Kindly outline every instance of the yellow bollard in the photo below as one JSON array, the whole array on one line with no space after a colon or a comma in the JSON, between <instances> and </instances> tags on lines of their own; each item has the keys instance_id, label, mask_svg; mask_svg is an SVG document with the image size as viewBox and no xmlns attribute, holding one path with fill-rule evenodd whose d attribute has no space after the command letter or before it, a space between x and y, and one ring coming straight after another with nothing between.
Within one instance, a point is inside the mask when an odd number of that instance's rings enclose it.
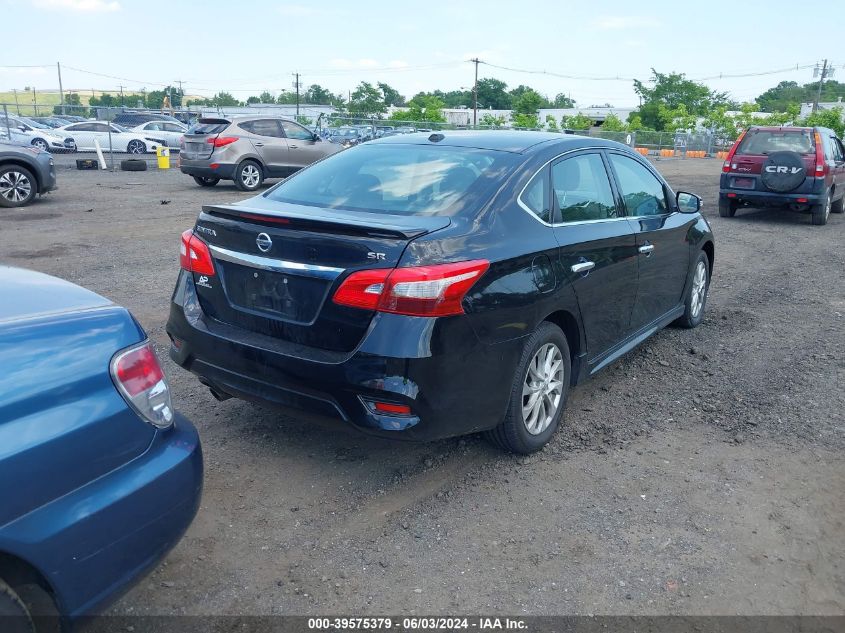
<instances>
[{"instance_id":1,"label":"yellow bollard","mask_svg":"<svg viewBox=\"0 0 845 633\"><path fill-rule=\"evenodd\" d=\"M158 146L156 150L157 160L157 164L159 169L170 169L170 155L168 147L164 147Z\"/></svg>"}]
</instances>

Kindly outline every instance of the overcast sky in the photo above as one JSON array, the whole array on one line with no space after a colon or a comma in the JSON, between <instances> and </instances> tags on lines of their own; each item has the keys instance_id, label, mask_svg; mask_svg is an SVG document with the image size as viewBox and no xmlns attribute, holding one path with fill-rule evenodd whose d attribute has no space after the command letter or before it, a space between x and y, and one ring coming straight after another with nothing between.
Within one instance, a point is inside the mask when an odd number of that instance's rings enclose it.
<instances>
[{"instance_id":1,"label":"overcast sky","mask_svg":"<svg viewBox=\"0 0 845 633\"><path fill-rule=\"evenodd\" d=\"M696 80L720 74L739 74L794 69L763 76L704 80L711 88L728 91L736 100L747 101L782 80L812 81L812 65L826 57L835 64L837 80L845 78L845 1L804 4L782 1L631 2L497 1L358 2L323 0L319 2L140 0L0 0L0 88L57 89L55 61L62 61L64 89L130 90L155 89L182 78L186 93L209 95L223 89L241 99L264 90L292 89L293 72L300 71L305 86L315 83L344 94L360 81L386 81L408 97L421 90L470 88L473 78L472 56L498 66L578 77L570 78L520 72L479 65L479 77L499 77L511 87L524 83L549 95L568 93L582 106L608 102L618 107L638 104L629 78L648 78L651 66L662 72L679 71ZM589 80L584 77L619 77L623 80ZM45 68L12 67L50 65Z\"/></svg>"}]
</instances>

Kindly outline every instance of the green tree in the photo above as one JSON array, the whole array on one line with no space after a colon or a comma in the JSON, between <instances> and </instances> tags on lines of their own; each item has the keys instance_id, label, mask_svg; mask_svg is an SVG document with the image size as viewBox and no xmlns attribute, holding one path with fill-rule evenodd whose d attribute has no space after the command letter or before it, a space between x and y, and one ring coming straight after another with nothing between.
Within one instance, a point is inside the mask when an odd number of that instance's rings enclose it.
<instances>
[{"instance_id":1,"label":"green tree","mask_svg":"<svg viewBox=\"0 0 845 633\"><path fill-rule=\"evenodd\" d=\"M285 89L281 89L280 93L276 99L276 103L279 104L291 105L297 103L297 97L296 92L289 91Z\"/></svg>"},{"instance_id":2,"label":"green tree","mask_svg":"<svg viewBox=\"0 0 845 633\"><path fill-rule=\"evenodd\" d=\"M842 137L845 130L845 124L843 124L843 107L835 107L828 110L817 110L817 112L811 114L798 121L799 125L808 126L815 126L826 127L832 129L836 132L837 136Z\"/></svg>"},{"instance_id":3,"label":"green tree","mask_svg":"<svg viewBox=\"0 0 845 633\"><path fill-rule=\"evenodd\" d=\"M638 131L649 130L644 125L640 116L635 113L629 114L629 116L625 126L626 131Z\"/></svg>"},{"instance_id":4,"label":"green tree","mask_svg":"<svg viewBox=\"0 0 845 633\"><path fill-rule=\"evenodd\" d=\"M416 95L408 104L408 110L397 110L391 114L390 119L396 121L406 121L436 123L440 123L447 122L442 112L445 103L440 99L432 95Z\"/></svg>"},{"instance_id":5,"label":"green tree","mask_svg":"<svg viewBox=\"0 0 845 633\"><path fill-rule=\"evenodd\" d=\"M550 107L557 108L575 108L575 101L568 96L562 93L558 93L555 98Z\"/></svg>"},{"instance_id":6,"label":"green tree","mask_svg":"<svg viewBox=\"0 0 845 633\"><path fill-rule=\"evenodd\" d=\"M571 116L563 116L561 119L561 128L565 130L567 129L574 130L586 130L593 126L593 119L579 112L575 115Z\"/></svg>"},{"instance_id":7,"label":"green tree","mask_svg":"<svg viewBox=\"0 0 845 633\"><path fill-rule=\"evenodd\" d=\"M604 121L601 126L602 131L619 132L625 131L625 125L617 115L611 112L606 116Z\"/></svg>"},{"instance_id":8,"label":"green tree","mask_svg":"<svg viewBox=\"0 0 845 633\"><path fill-rule=\"evenodd\" d=\"M800 104L804 99L806 95L806 90L795 81L781 81L778 85L763 92L756 100L761 110L767 112L785 111L790 104Z\"/></svg>"},{"instance_id":9,"label":"green tree","mask_svg":"<svg viewBox=\"0 0 845 633\"><path fill-rule=\"evenodd\" d=\"M343 102L342 97L335 95L318 84L312 84L306 91L304 94L304 102L316 105L337 105Z\"/></svg>"},{"instance_id":10,"label":"green tree","mask_svg":"<svg viewBox=\"0 0 845 633\"><path fill-rule=\"evenodd\" d=\"M634 80L634 90L642 98L642 104L637 112L644 125L663 131L666 120L666 111L673 111L683 105L688 115L697 116L705 116L716 106L729 103L726 93L713 92L705 85L689 80L681 73L659 73L652 67L652 79L648 82L654 85L648 87L645 82ZM661 105L665 109L661 118Z\"/></svg>"},{"instance_id":11,"label":"green tree","mask_svg":"<svg viewBox=\"0 0 845 633\"><path fill-rule=\"evenodd\" d=\"M248 105L251 104L256 104L261 103L259 97L253 95L247 98L246 102Z\"/></svg>"},{"instance_id":12,"label":"green tree","mask_svg":"<svg viewBox=\"0 0 845 633\"><path fill-rule=\"evenodd\" d=\"M308 127L313 126L314 122L313 118L301 115L294 117L296 121L301 124Z\"/></svg>"},{"instance_id":13,"label":"green tree","mask_svg":"<svg viewBox=\"0 0 845 633\"><path fill-rule=\"evenodd\" d=\"M259 102L263 104L272 104L276 102L275 97L268 91L263 91L259 96Z\"/></svg>"},{"instance_id":14,"label":"green tree","mask_svg":"<svg viewBox=\"0 0 845 633\"><path fill-rule=\"evenodd\" d=\"M539 93L529 88L520 93L514 100L512 110L512 121L516 127L525 127L532 128L539 127L538 115L538 111L544 104L544 98Z\"/></svg>"},{"instance_id":15,"label":"green tree","mask_svg":"<svg viewBox=\"0 0 845 633\"><path fill-rule=\"evenodd\" d=\"M479 125L486 127L495 128L497 129L503 127L506 122L504 116L496 116L489 113L485 113L479 120Z\"/></svg>"},{"instance_id":16,"label":"green tree","mask_svg":"<svg viewBox=\"0 0 845 633\"><path fill-rule=\"evenodd\" d=\"M383 96L383 101L386 106L405 106L405 99L396 89L385 83L379 82L377 85L381 91Z\"/></svg>"},{"instance_id":17,"label":"green tree","mask_svg":"<svg viewBox=\"0 0 845 633\"><path fill-rule=\"evenodd\" d=\"M558 132L559 130L558 124L556 118L551 114L546 114L546 125L547 129L551 132Z\"/></svg>"},{"instance_id":18,"label":"green tree","mask_svg":"<svg viewBox=\"0 0 845 633\"><path fill-rule=\"evenodd\" d=\"M361 82L351 95L348 107L350 113L366 117L380 117L386 112L387 108L383 100L383 96L381 92L378 88L367 82Z\"/></svg>"},{"instance_id":19,"label":"green tree","mask_svg":"<svg viewBox=\"0 0 845 633\"><path fill-rule=\"evenodd\" d=\"M485 109L504 110L511 109L512 101L511 95L507 93L507 83L493 78L483 78L478 81L478 88L477 99L480 107Z\"/></svg>"}]
</instances>

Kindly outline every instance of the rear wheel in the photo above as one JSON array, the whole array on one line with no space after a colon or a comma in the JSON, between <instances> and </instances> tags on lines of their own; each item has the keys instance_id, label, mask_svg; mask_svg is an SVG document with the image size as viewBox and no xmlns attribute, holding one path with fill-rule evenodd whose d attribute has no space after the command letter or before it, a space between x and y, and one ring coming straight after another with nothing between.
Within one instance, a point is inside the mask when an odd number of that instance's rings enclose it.
<instances>
[{"instance_id":1,"label":"rear wheel","mask_svg":"<svg viewBox=\"0 0 845 633\"><path fill-rule=\"evenodd\" d=\"M35 633L36 629L31 615L27 607L15 591L7 584L0 579L0 621L2 621L4 633Z\"/></svg>"},{"instance_id":2,"label":"rear wheel","mask_svg":"<svg viewBox=\"0 0 845 633\"><path fill-rule=\"evenodd\" d=\"M833 213L842 214L845 210L845 193L836 201L831 204L831 212Z\"/></svg>"},{"instance_id":3,"label":"rear wheel","mask_svg":"<svg viewBox=\"0 0 845 633\"><path fill-rule=\"evenodd\" d=\"M812 206L811 208L812 218L812 225L824 225L827 223L831 210L831 199L830 192L828 192L820 203Z\"/></svg>"},{"instance_id":4,"label":"rear wheel","mask_svg":"<svg viewBox=\"0 0 845 633\"><path fill-rule=\"evenodd\" d=\"M684 314L674 322L684 328L696 328L703 320L705 307L709 286L709 260L707 254L701 251L691 271L684 305L685 309Z\"/></svg>"},{"instance_id":5,"label":"rear wheel","mask_svg":"<svg viewBox=\"0 0 845 633\"><path fill-rule=\"evenodd\" d=\"M570 352L566 338L560 328L550 322L543 322L533 334L528 338L514 376L507 413L500 425L486 433L487 439L504 450L515 453L528 454L541 449L551 439L562 419L569 388L571 368Z\"/></svg>"},{"instance_id":6,"label":"rear wheel","mask_svg":"<svg viewBox=\"0 0 845 633\"><path fill-rule=\"evenodd\" d=\"M30 203L34 198L37 192L37 183L31 172L25 168L15 165L0 168L0 207L19 207Z\"/></svg>"},{"instance_id":7,"label":"rear wheel","mask_svg":"<svg viewBox=\"0 0 845 633\"><path fill-rule=\"evenodd\" d=\"M141 141L137 140L133 140L128 143L127 148L127 152L133 154L144 154L147 150L146 145Z\"/></svg>"},{"instance_id":8,"label":"rear wheel","mask_svg":"<svg viewBox=\"0 0 845 633\"><path fill-rule=\"evenodd\" d=\"M203 187L210 187L214 186L218 184L220 180L219 178L215 178L199 176L194 176L193 178L197 184Z\"/></svg>"},{"instance_id":9,"label":"rear wheel","mask_svg":"<svg viewBox=\"0 0 845 633\"><path fill-rule=\"evenodd\" d=\"M738 206L737 202L732 200L726 199L719 199L719 213L720 217L734 217L737 210Z\"/></svg>"},{"instance_id":10,"label":"rear wheel","mask_svg":"<svg viewBox=\"0 0 845 633\"><path fill-rule=\"evenodd\" d=\"M254 191L259 188L262 183L264 178L262 170L260 165L254 161L250 160L246 160L237 167L234 180L237 187L244 191Z\"/></svg>"}]
</instances>

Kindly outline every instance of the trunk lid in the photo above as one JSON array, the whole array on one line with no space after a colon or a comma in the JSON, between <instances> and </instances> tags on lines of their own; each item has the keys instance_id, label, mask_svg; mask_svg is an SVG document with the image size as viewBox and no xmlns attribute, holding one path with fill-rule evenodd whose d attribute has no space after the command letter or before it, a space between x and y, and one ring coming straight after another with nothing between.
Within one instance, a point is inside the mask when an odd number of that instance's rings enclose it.
<instances>
[{"instance_id":1,"label":"trunk lid","mask_svg":"<svg viewBox=\"0 0 845 633\"><path fill-rule=\"evenodd\" d=\"M194 275L201 306L207 315L226 324L310 347L345 352L354 349L366 333L374 312L334 304L331 298L340 281L351 272L368 268L391 268L396 266L409 242L419 236L447 227L451 221L445 216L404 216L325 209L261 199L261 210L244 205L204 206L195 226L195 233L209 245L216 274L203 280L199 275Z\"/></svg>"},{"instance_id":2,"label":"trunk lid","mask_svg":"<svg viewBox=\"0 0 845 633\"><path fill-rule=\"evenodd\" d=\"M180 156L186 159L192 160L209 158L213 152L214 146L211 141L219 136L231 123L228 119L218 118L201 118L183 135L183 148L180 146Z\"/></svg>"},{"instance_id":3,"label":"trunk lid","mask_svg":"<svg viewBox=\"0 0 845 633\"><path fill-rule=\"evenodd\" d=\"M732 161L737 166L731 170L738 175L760 175L769 155L776 151L791 151L800 155L806 171L809 175L814 173L816 160L815 143L812 130L796 129L750 129L738 147Z\"/></svg>"}]
</instances>

